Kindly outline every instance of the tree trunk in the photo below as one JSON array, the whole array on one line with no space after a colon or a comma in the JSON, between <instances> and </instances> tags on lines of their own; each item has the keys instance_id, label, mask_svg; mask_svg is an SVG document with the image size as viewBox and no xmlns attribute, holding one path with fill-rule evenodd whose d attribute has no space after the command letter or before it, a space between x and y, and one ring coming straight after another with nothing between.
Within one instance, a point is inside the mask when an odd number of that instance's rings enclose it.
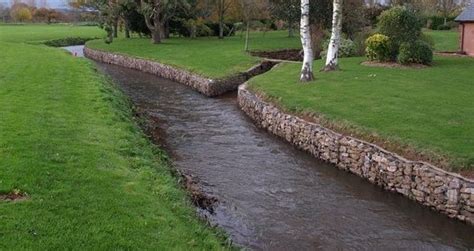
<instances>
[{"instance_id":1,"label":"tree trunk","mask_svg":"<svg viewBox=\"0 0 474 251\"><path fill-rule=\"evenodd\" d=\"M223 17L220 17L219 20L219 39L223 39L224 37L224 26Z\"/></svg>"},{"instance_id":2,"label":"tree trunk","mask_svg":"<svg viewBox=\"0 0 474 251\"><path fill-rule=\"evenodd\" d=\"M130 38L130 30L128 21L125 20L125 26L124 24L125 28L125 38Z\"/></svg>"},{"instance_id":3,"label":"tree trunk","mask_svg":"<svg viewBox=\"0 0 474 251\"><path fill-rule=\"evenodd\" d=\"M105 41L106 44L109 44L113 42L113 30L110 24L110 22L108 22L107 24L106 22L105 30L107 34Z\"/></svg>"},{"instance_id":4,"label":"tree trunk","mask_svg":"<svg viewBox=\"0 0 474 251\"><path fill-rule=\"evenodd\" d=\"M245 46L245 50L246 52L249 51L249 36L250 22L251 21L247 20L246 31Z\"/></svg>"},{"instance_id":5,"label":"tree trunk","mask_svg":"<svg viewBox=\"0 0 474 251\"><path fill-rule=\"evenodd\" d=\"M226 11L225 0L218 0L218 10L219 28L219 39L223 39L224 37L224 16Z\"/></svg>"},{"instance_id":6,"label":"tree trunk","mask_svg":"<svg viewBox=\"0 0 474 251\"><path fill-rule=\"evenodd\" d=\"M159 13L161 6L161 2L155 0L154 5L156 6L154 6L158 13L152 14L144 15L145 23L149 30L150 30L152 39L152 43L156 44L160 44L162 39L162 29L161 29L163 25L160 19L160 15ZM144 1L142 0L141 1L142 5L144 5Z\"/></svg>"},{"instance_id":7,"label":"tree trunk","mask_svg":"<svg viewBox=\"0 0 474 251\"><path fill-rule=\"evenodd\" d=\"M294 31L293 22L289 21L288 26L288 37L293 37L294 35Z\"/></svg>"},{"instance_id":8,"label":"tree trunk","mask_svg":"<svg viewBox=\"0 0 474 251\"><path fill-rule=\"evenodd\" d=\"M326 64L323 70L326 71L332 71L338 69L338 55L341 36L342 22L342 0L333 0L333 12L332 29L330 41L327 52Z\"/></svg>"},{"instance_id":9,"label":"tree trunk","mask_svg":"<svg viewBox=\"0 0 474 251\"><path fill-rule=\"evenodd\" d=\"M113 37L116 38L118 37L118 18L114 18L113 25Z\"/></svg>"},{"instance_id":10,"label":"tree trunk","mask_svg":"<svg viewBox=\"0 0 474 251\"><path fill-rule=\"evenodd\" d=\"M301 20L300 35L304 54L304 58L302 67L300 80L303 82L306 82L314 80L313 69L313 62L314 54L313 56L311 37L310 31L309 16L309 8L310 10L309 0L301 0Z\"/></svg>"},{"instance_id":11,"label":"tree trunk","mask_svg":"<svg viewBox=\"0 0 474 251\"><path fill-rule=\"evenodd\" d=\"M197 38L196 37L197 28L195 23L193 23L191 24L190 37L193 39Z\"/></svg>"},{"instance_id":12,"label":"tree trunk","mask_svg":"<svg viewBox=\"0 0 474 251\"><path fill-rule=\"evenodd\" d=\"M160 29L161 28L155 27L151 32L152 39L152 43L156 44L160 44L162 39L162 35Z\"/></svg>"},{"instance_id":13,"label":"tree trunk","mask_svg":"<svg viewBox=\"0 0 474 251\"><path fill-rule=\"evenodd\" d=\"M161 31L161 38L164 39L168 39L170 37L169 26L168 22L163 22L165 23L162 23L160 27Z\"/></svg>"}]
</instances>

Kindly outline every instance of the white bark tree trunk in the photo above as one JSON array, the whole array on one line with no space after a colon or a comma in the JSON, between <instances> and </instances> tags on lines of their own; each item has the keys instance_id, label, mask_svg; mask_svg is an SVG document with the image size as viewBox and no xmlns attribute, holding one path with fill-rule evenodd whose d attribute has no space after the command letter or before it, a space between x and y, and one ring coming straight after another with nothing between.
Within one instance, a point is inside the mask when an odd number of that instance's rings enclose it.
<instances>
[{"instance_id":1,"label":"white bark tree trunk","mask_svg":"<svg viewBox=\"0 0 474 251\"><path fill-rule=\"evenodd\" d=\"M301 0L301 17L300 34L304 55L303 63L300 80L304 82L312 81L314 79L313 70L313 63L314 57L312 47L311 36L310 32L309 11L310 9L309 0Z\"/></svg>"},{"instance_id":2,"label":"white bark tree trunk","mask_svg":"<svg viewBox=\"0 0 474 251\"><path fill-rule=\"evenodd\" d=\"M342 4L343 0L333 0L333 10L332 29L330 41L327 52L326 63L323 71L330 71L338 69L338 61L339 47L341 38L342 20Z\"/></svg>"}]
</instances>

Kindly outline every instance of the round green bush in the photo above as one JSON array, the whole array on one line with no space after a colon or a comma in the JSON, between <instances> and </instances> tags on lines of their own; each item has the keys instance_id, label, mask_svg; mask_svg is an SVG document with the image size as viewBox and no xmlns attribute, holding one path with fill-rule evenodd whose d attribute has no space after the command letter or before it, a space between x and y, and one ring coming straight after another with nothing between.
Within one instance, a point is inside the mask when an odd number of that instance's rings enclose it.
<instances>
[{"instance_id":1,"label":"round green bush","mask_svg":"<svg viewBox=\"0 0 474 251\"><path fill-rule=\"evenodd\" d=\"M389 37L381 34L375 34L371 36L366 40L366 55L368 59L372 61L376 60L381 61L387 61L391 59L391 56L390 41Z\"/></svg>"},{"instance_id":2,"label":"round green bush","mask_svg":"<svg viewBox=\"0 0 474 251\"><path fill-rule=\"evenodd\" d=\"M339 58L356 56L356 45L352 40L348 39L341 38L339 46L338 57ZM330 40L326 40L324 44L323 43L323 47L325 50L320 53L321 58L326 58L327 54L327 49L329 45Z\"/></svg>"},{"instance_id":3,"label":"round green bush","mask_svg":"<svg viewBox=\"0 0 474 251\"><path fill-rule=\"evenodd\" d=\"M399 48L402 43L408 42L412 42L418 40L422 33L422 22L414 12L405 7L398 6L385 11L381 14L378 25L379 32L389 37L390 38L390 42L392 57L392 59L395 59Z\"/></svg>"},{"instance_id":4,"label":"round green bush","mask_svg":"<svg viewBox=\"0 0 474 251\"><path fill-rule=\"evenodd\" d=\"M408 42L404 43L400 46L400 49L398 57L398 62L401 64L406 64L415 63L428 65L432 63L433 57L432 47L426 42L421 40L417 40L417 41L409 43Z\"/></svg>"}]
</instances>

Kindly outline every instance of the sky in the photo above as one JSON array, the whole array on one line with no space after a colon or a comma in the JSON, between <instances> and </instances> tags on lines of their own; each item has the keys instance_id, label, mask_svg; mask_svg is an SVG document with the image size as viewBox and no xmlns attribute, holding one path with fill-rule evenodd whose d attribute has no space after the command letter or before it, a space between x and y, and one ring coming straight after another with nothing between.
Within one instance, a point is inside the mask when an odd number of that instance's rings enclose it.
<instances>
[{"instance_id":1,"label":"sky","mask_svg":"<svg viewBox=\"0 0 474 251\"><path fill-rule=\"evenodd\" d=\"M66 0L36 0L34 1L38 4L36 5L40 5L40 3L44 3L45 2L47 6L44 7L53 8L68 8L68 1ZM11 2L10 0L0 0L0 4L1 4L5 6L10 6ZM21 2L30 2L26 0L24 1ZM44 6L40 6L38 7L42 7Z\"/></svg>"}]
</instances>

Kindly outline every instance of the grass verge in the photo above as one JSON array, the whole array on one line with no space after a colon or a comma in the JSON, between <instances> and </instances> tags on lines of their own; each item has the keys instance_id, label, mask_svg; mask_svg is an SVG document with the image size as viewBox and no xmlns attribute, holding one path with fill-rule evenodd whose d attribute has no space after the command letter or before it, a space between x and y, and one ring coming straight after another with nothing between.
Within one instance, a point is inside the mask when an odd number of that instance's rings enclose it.
<instances>
[{"instance_id":1,"label":"grass verge","mask_svg":"<svg viewBox=\"0 0 474 251\"><path fill-rule=\"evenodd\" d=\"M342 71L325 73L316 73L316 81L308 84L299 84L300 64L283 64L266 73L251 80L249 85L251 89L263 94L270 100L289 112L315 117L325 125L336 130L352 134L385 147L408 157L415 157L432 162L448 170L463 171L472 170L474 166L474 118L474 87L471 76L474 69L474 60L469 58L447 57L435 57L434 66L421 69L382 68L360 65L364 58L349 58L341 60ZM315 61L315 69L321 69L323 61Z\"/></svg>"},{"instance_id":2,"label":"grass verge","mask_svg":"<svg viewBox=\"0 0 474 251\"><path fill-rule=\"evenodd\" d=\"M14 34L19 42L12 43L11 37L0 37L11 42L0 42L0 61L4 65L0 69L0 195L21 194L26 199L13 201L0 200L0 249L87 249L124 249L131 250L156 249L160 250L177 249L217 250L224 249L221 236L198 219L186 195L170 172L165 155L150 144L133 121L130 106L124 97L112 87L110 82L95 71L91 62L70 56L64 51L40 45L30 45L23 43L32 37L25 34ZM48 28L45 34L37 34L33 37L46 40L74 32L61 30L48 34Z\"/></svg>"},{"instance_id":3,"label":"grass verge","mask_svg":"<svg viewBox=\"0 0 474 251\"><path fill-rule=\"evenodd\" d=\"M101 40L97 40L86 42L89 48L118 53L158 61L162 63L185 69L200 75L211 78L222 78L237 73L245 71L259 62L259 59L244 52L244 38L237 36L233 36L220 40L214 37L208 38L189 39L185 38L173 38L165 40L162 44L158 45L152 44L149 38L117 39L111 44L106 44ZM298 48L301 46L298 38L289 38L286 32L278 31L279 32L256 33L252 33L250 40L250 50L273 50L289 48Z\"/></svg>"}]
</instances>

